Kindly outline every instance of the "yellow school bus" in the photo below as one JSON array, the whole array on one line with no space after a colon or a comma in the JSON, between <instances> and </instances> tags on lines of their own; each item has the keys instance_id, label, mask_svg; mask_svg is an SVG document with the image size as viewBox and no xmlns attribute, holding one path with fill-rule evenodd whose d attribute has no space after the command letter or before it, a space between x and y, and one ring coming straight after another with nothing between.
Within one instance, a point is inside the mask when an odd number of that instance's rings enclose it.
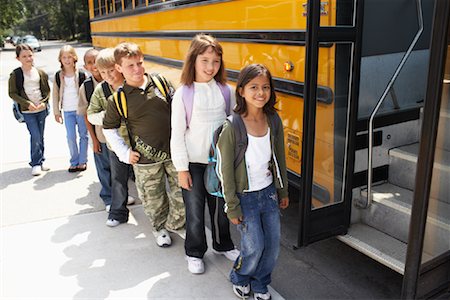
<instances>
[{"instance_id":1,"label":"yellow school bus","mask_svg":"<svg viewBox=\"0 0 450 300\"><path fill-rule=\"evenodd\" d=\"M428 272L434 267L443 279L425 279L420 295L430 295L450 277L445 269L450 263L450 204L448 186L450 143L437 144L443 149L438 178L444 179L426 199L430 202L430 209L415 205L417 186L416 177L430 176L416 170L416 165L426 154L417 151L425 137L421 127L427 118L427 83L430 53L434 51L430 42L433 32L443 26L432 26L439 18L434 6L443 5L440 0L388 1L384 0L161 0L88 0L92 41L95 48L113 47L124 41L137 43L144 53L147 71L163 73L177 87L182 67L191 39L198 33L211 34L219 40L224 50L224 60L229 81L232 86L241 68L250 63L264 63L272 73L278 101L277 106L284 126L291 204L282 219L284 241L298 247L333 236L406 277L404 282L410 282L412 273L418 274L411 266L419 266ZM426 231L410 231L410 224L427 223ZM423 242L423 248L415 247L418 240ZM434 262L433 267L420 264ZM416 219L421 213L428 217ZM446 135L439 131L438 138ZM450 116L447 111L440 116ZM413 287L420 286L415 280Z\"/></svg>"}]
</instances>

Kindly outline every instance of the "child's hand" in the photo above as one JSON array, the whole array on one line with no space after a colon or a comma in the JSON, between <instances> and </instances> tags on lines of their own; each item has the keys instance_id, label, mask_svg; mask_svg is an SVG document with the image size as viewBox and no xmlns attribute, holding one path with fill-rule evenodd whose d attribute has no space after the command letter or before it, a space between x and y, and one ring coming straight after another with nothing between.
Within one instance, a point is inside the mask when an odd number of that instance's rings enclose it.
<instances>
[{"instance_id":1,"label":"child's hand","mask_svg":"<svg viewBox=\"0 0 450 300\"><path fill-rule=\"evenodd\" d=\"M34 111L38 109L34 103L30 103L28 107L29 112L30 111Z\"/></svg>"},{"instance_id":2,"label":"child's hand","mask_svg":"<svg viewBox=\"0 0 450 300\"><path fill-rule=\"evenodd\" d=\"M136 151L131 150L130 153L129 159L129 163L133 165L134 164L135 164L139 161L140 155L140 153Z\"/></svg>"},{"instance_id":3,"label":"child's hand","mask_svg":"<svg viewBox=\"0 0 450 300\"><path fill-rule=\"evenodd\" d=\"M288 207L289 205L289 198L287 197L283 198L282 198L279 205L281 209L284 209Z\"/></svg>"},{"instance_id":4,"label":"child's hand","mask_svg":"<svg viewBox=\"0 0 450 300\"><path fill-rule=\"evenodd\" d=\"M237 225L241 224L242 222L242 217L238 217L240 218L231 218L230 220L232 224Z\"/></svg>"},{"instance_id":5,"label":"child's hand","mask_svg":"<svg viewBox=\"0 0 450 300\"><path fill-rule=\"evenodd\" d=\"M190 173L188 172L190 171L182 171L178 172L178 180L179 184L183 189L188 190L190 191L192 186L192 178Z\"/></svg>"},{"instance_id":6,"label":"child's hand","mask_svg":"<svg viewBox=\"0 0 450 300\"><path fill-rule=\"evenodd\" d=\"M55 114L55 118L56 122L57 122L61 124L63 124L63 117L59 114L57 114L56 116Z\"/></svg>"},{"instance_id":7,"label":"child's hand","mask_svg":"<svg viewBox=\"0 0 450 300\"><path fill-rule=\"evenodd\" d=\"M101 146L99 141L96 137L92 137L93 147L93 152L96 153L101 153Z\"/></svg>"}]
</instances>

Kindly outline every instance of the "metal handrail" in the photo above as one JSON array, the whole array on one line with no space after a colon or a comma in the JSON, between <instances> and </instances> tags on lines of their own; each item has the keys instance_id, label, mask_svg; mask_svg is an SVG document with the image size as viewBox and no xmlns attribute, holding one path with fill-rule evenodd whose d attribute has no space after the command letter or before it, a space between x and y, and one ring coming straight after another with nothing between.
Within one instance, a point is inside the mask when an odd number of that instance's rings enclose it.
<instances>
[{"instance_id":1,"label":"metal handrail","mask_svg":"<svg viewBox=\"0 0 450 300\"><path fill-rule=\"evenodd\" d=\"M423 31L423 17L422 13L421 0L416 0L416 5L418 18L419 28L413 40L405 54L388 84L384 92L371 114L369 121L369 130L368 134L369 138L368 155L368 172L367 195L367 200L366 204L363 208L367 208L371 205L372 199L372 182L373 172L372 168L373 162L372 163L373 155L373 126L374 118L376 114L381 106L395 81L397 77L411 53L419 38Z\"/></svg>"}]
</instances>

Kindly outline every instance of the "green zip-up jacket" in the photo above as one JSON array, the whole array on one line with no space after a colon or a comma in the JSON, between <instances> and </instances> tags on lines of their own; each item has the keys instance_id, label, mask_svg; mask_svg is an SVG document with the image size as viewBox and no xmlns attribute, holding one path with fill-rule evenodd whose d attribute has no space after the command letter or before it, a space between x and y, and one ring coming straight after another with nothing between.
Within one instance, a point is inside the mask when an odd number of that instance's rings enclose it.
<instances>
[{"instance_id":1,"label":"green zip-up jacket","mask_svg":"<svg viewBox=\"0 0 450 300\"><path fill-rule=\"evenodd\" d=\"M222 185L222 190L226 204L225 211L229 219L242 217L242 213L239 199L236 193L243 193L249 189L249 183L246 165L245 158L240 162L236 169L234 167L235 143L235 135L233 126L229 120L226 120L217 143L217 160L219 175ZM272 158L269 164L274 179L274 183L277 190L278 198L281 199L288 196L288 184L285 155L284 142L284 134L281 126L280 130L276 134L274 128L270 128L270 135L272 154ZM277 119L280 116L276 115Z\"/></svg>"},{"instance_id":2,"label":"green zip-up jacket","mask_svg":"<svg viewBox=\"0 0 450 300\"><path fill-rule=\"evenodd\" d=\"M20 90L17 89L16 82L16 75L14 71L10 74L9 83L9 97L19 104L21 111L28 111L28 107L32 102L30 101L23 88ZM48 82L48 76L43 70L37 69L40 77L40 88L42 96L41 103L48 103L50 95L50 88Z\"/></svg>"}]
</instances>

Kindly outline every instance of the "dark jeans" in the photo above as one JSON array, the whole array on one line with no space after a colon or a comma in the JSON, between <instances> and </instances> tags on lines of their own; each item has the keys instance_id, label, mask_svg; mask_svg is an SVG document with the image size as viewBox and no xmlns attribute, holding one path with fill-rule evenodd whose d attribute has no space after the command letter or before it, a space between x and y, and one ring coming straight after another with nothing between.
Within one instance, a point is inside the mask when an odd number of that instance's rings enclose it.
<instances>
[{"instance_id":1,"label":"dark jeans","mask_svg":"<svg viewBox=\"0 0 450 300\"><path fill-rule=\"evenodd\" d=\"M98 177L101 184L100 196L103 201L105 205L110 205L112 201L111 198L111 176L110 151L107 147L106 143L100 143L101 151L100 153L94 153L94 159Z\"/></svg>"},{"instance_id":2,"label":"dark jeans","mask_svg":"<svg viewBox=\"0 0 450 300\"><path fill-rule=\"evenodd\" d=\"M231 239L230 234L229 222L224 209L225 204L223 198L214 197L208 194L205 189L203 179L204 173L206 168L206 164L190 163L189 168L193 183L191 191L182 189L183 200L185 204L186 214L186 230L185 251L187 256L202 258L207 250L207 243L205 231L205 202L207 202L209 210L209 214L211 219L211 226L213 245L213 249L217 251L228 251L234 249L234 245Z\"/></svg>"},{"instance_id":3,"label":"dark jeans","mask_svg":"<svg viewBox=\"0 0 450 300\"><path fill-rule=\"evenodd\" d=\"M47 109L37 113L25 113L23 114L26 125L30 134L30 152L31 160L29 164L31 167L42 165L43 161L45 160L44 155L44 139L45 119L47 116Z\"/></svg>"},{"instance_id":4,"label":"dark jeans","mask_svg":"<svg viewBox=\"0 0 450 300\"><path fill-rule=\"evenodd\" d=\"M128 193L128 179L132 171L131 165L121 162L113 151L110 151L111 177L111 192L112 200L109 214L108 219L114 219L122 223L128 222L129 211L127 207Z\"/></svg>"}]
</instances>

